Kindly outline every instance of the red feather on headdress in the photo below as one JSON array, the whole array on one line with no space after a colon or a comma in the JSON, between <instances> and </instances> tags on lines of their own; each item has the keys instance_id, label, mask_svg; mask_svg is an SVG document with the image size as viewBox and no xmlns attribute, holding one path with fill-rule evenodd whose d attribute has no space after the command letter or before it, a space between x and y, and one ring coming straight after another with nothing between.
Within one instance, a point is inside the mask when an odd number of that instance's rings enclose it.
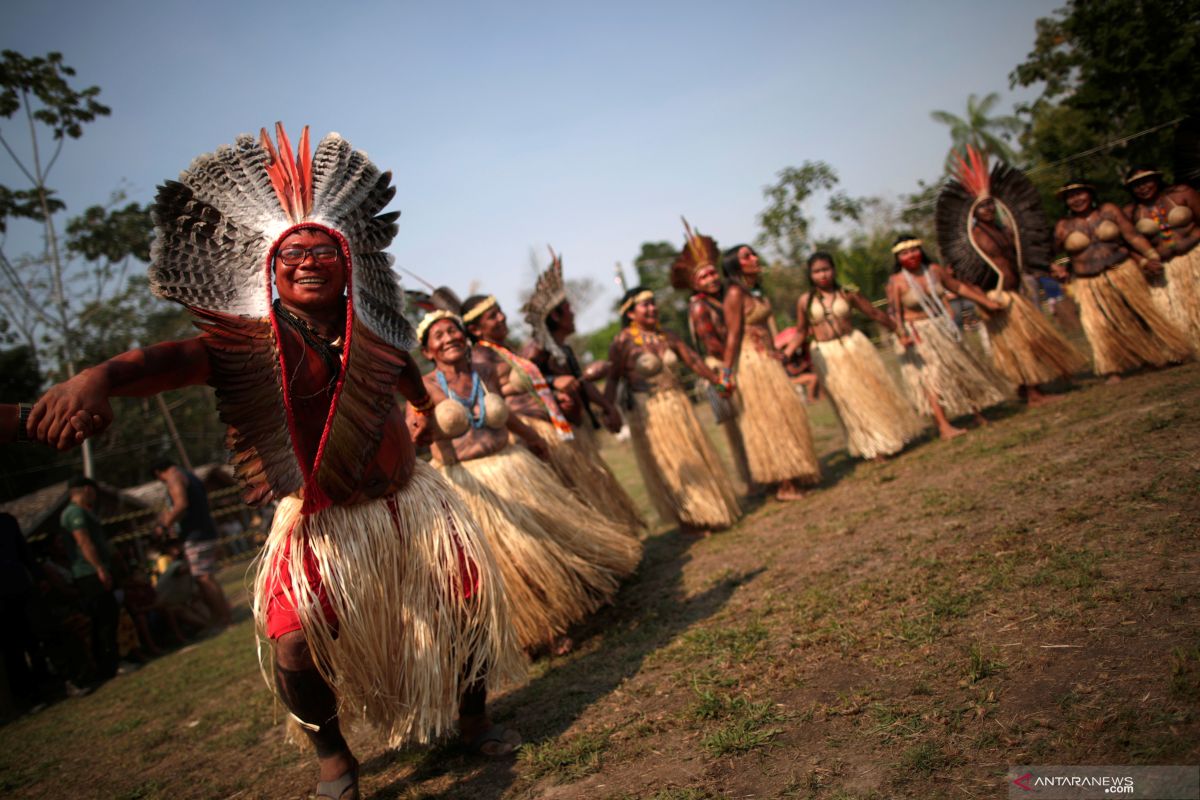
<instances>
[{"instance_id":1,"label":"red feather on headdress","mask_svg":"<svg viewBox=\"0 0 1200 800\"><path fill-rule=\"evenodd\" d=\"M294 224L306 220L312 210L313 196L312 156L309 144L309 126L304 127L299 141L298 156L294 156L291 145L281 122L276 122L276 136L278 140L278 150L272 143L265 128L261 129L260 142L268 154L267 172L284 212Z\"/></svg>"},{"instance_id":2,"label":"red feather on headdress","mask_svg":"<svg viewBox=\"0 0 1200 800\"><path fill-rule=\"evenodd\" d=\"M990 174L987 167L987 157L983 155L971 145L966 145L967 159L956 153L957 165L957 177L960 183L972 194L978 197L987 196L990 192Z\"/></svg>"}]
</instances>

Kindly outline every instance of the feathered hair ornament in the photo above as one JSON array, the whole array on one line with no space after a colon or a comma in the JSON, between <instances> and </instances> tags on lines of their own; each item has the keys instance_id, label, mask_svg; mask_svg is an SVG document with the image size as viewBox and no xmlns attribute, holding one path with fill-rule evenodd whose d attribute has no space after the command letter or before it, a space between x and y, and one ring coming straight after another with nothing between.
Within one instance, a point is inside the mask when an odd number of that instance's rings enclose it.
<instances>
[{"instance_id":1,"label":"feathered hair ornament","mask_svg":"<svg viewBox=\"0 0 1200 800\"><path fill-rule=\"evenodd\" d=\"M399 212L381 213L396 193L389 176L336 133L327 134L310 153L308 127L303 130L295 153L281 124L276 123L276 143L272 143L264 128L258 138L243 134L231 145L197 157L178 179L160 185L152 211L156 235L151 247L150 283L155 294L186 306L204 332L222 421L228 424L231 461L248 503L259 504L304 490L305 513L345 500L361 490L365 470L383 438L384 425L395 404L394 383L416 337L403 312L403 295L385 249L396 234ZM273 310L274 257L281 240L293 231L307 228L323 231L341 246L347 274L346 321L340 370L315 458L302 458L296 434L287 369L280 348L281 322Z\"/></svg>"},{"instance_id":2,"label":"feathered hair ornament","mask_svg":"<svg viewBox=\"0 0 1200 800\"><path fill-rule=\"evenodd\" d=\"M714 239L693 230L685 218L681 217L685 231L685 246L673 263L671 269L670 278L672 286L677 289L691 291L693 277L698 270L705 266L717 266L720 256L720 251Z\"/></svg>"},{"instance_id":3,"label":"feathered hair ornament","mask_svg":"<svg viewBox=\"0 0 1200 800\"><path fill-rule=\"evenodd\" d=\"M534 340L549 353L552 360L560 365L566 362L566 355L548 328L547 321L549 315L564 302L568 299L562 274L562 257L548 246L551 260L549 267L540 274L531 295L522 307L525 319L531 328Z\"/></svg>"},{"instance_id":4,"label":"feathered hair ornament","mask_svg":"<svg viewBox=\"0 0 1200 800\"><path fill-rule=\"evenodd\" d=\"M1036 189L1020 170L998 160L989 172L987 156L968 144L965 159L958 155L955 175L947 181L938 195L935 216L939 248L944 259L953 266L960 278L987 288L997 285L1000 269L981 249L974 239L975 211L984 202L991 199L997 207L997 223L1007 227L1012 235L1018 271L1047 267L1053 259L1053 243L1050 226L1042 210L1040 197Z\"/></svg>"}]
</instances>

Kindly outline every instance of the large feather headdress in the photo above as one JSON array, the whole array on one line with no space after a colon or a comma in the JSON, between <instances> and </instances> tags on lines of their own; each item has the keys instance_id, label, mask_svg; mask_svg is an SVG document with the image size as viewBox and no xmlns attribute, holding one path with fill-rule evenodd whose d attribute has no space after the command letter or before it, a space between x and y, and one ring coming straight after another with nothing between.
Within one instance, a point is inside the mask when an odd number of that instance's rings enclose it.
<instances>
[{"instance_id":1,"label":"large feather headdress","mask_svg":"<svg viewBox=\"0 0 1200 800\"><path fill-rule=\"evenodd\" d=\"M526 322L530 325L534 340L549 353L552 360L560 364L565 362L566 356L560 345L555 340L547 325L547 318L555 309L568 299L562 274L562 257L549 247L551 262L549 267L540 274L533 291L522 308Z\"/></svg>"},{"instance_id":2,"label":"large feather headdress","mask_svg":"<svg viewBox=\"0 0 1200 800\"><path fill-rule=\"evenodd\" d=\"M716 241L710 237L702 235L691 228L686 219L681 217L685 231L685 246L672 265L670 275L671 285L677 289L690 291L692 287L692 280L696 272L704 266L709 265L716 267L719 261L720 254Z\"/></svg>"},{"instance_id":3,"label":"large feather headdress","mask_svg":"<svg viewBox=\"0 0 1200 800\"><path fill-rule=\"evenodd\" d=\"M390 177L335 132L325 136L311 154L306 126L295 154L281 124L276 124L277 146L263 129L259 138L241 134L233 144L196 158L178 179L160 185L153 210L156 236L151 249L150 283L155 294L186 306L205 333L222 420L229 425L233 467L244 487L246 502L259 503L305 489L305 508L311 511L359 492L366 460L382 440L384 419L394 406L390 382L414 340L412 326L403 314L403 296L385 249L395 235L398 212L380 213L394 195ZM272 308L274 253L284 235L301 228L323 229L341 245L347 266L347 319L341 372L315 460L307 464L296 444L285 365L279 351L279 327Z\"/></svg>"},{"instance_id":4,"label":"large feather headdress","mask_svg":"<svg viewBox=\"0 0 1200 800\"><path fill-rule=\"evenodd\" d=\"M975 210L984 200L992 199L997 206L998 216L1011 231L1016 251L1016 267L1020 271L1049 266L1054 256L1051 230L1036 189L1020 170L998 160L988 173L987 158L968 144L966 159L959 157L955 176L948 180L938 195L936 209L936 228L942 257L954 267L960 278L981 285L989 285L999 273L999 269L974 241Z\"/></svg>"}]
</instances>

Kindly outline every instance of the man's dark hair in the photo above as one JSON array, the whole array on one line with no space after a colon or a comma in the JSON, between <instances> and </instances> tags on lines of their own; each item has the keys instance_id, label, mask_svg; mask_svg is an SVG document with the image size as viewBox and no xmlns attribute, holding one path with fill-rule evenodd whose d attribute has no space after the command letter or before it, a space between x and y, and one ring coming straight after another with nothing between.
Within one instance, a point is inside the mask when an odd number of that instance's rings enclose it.
<instances>
[{"instance_id":1,"label":"man's dark hair","mask_svg":"<svg viewBox=\"0 0 1200 800\"><path fill-rule=\"evenodd\" d=\"M174 465L174 462L170 459L166 457L161 457L156 459L151 463L150 468L153 474L156 476L161 472L166 470Z\"/></svg>"},{"instance_id":2,"label":"man's dark hair","mask_svg":"<svg viewBox=\"0 0 1200 800\"><path fill-rule=\"evenodd\" d=\"M99 488L97 482L83 475L77 475L68 480L68 489L74 489L88 487L95 489Z\"/></svg>"}]
</instances>

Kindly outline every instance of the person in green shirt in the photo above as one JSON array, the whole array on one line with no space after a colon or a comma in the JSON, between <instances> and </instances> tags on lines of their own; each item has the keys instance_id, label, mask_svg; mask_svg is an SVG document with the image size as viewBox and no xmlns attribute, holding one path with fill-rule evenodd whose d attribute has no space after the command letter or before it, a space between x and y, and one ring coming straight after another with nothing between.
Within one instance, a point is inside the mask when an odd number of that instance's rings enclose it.
<instances>
[{"instance_id":1,"label":"person in green shirt","mask_svg":"<svg viewBox=\"0 0 1200 800\"><path fill-rule=\"evenodd\" d=\"M114 587L112 573L113 552L104 534L100 520L94 512L98 495L96 482L81 475L68 481L69 503L60 515L60 524L68 535L66 541L74 583L80 594L81 606L91 619L93 654L100 681L116 675L119 659L117 640L119 607L113 592Z\"/></svg>"}]
</instances>

